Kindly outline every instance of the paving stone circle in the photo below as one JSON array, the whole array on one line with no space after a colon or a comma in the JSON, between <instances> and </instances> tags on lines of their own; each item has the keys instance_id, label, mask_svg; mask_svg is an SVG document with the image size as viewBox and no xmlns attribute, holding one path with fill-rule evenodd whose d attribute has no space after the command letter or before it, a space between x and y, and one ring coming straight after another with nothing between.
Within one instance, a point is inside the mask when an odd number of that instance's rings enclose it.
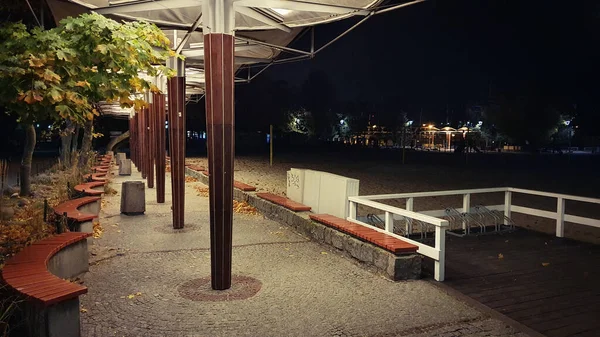
<instances>
[{"instance_id":1,"label":"paving stone circle","mask_svg":"<svg viewBox=\"0 0 600 337\"><path fill-rule=\"evenodd\" d=\"M167 225L163 225L154 227L154 230L161 233L168 234L177 234L191 232L200 230L201 226L197 225L188 224L184 224L184 228L180 229L175 229L172 227L172 223Z\"/></svg>"},{"instance_id":2,"label":"paving stone circle","mask_svg":"<svg viewBox=\"0 0 600 337\"><path fill-rule=\"evenodd\" d=\"M254 296L260 291L262 284L258 279L246 276L233 275L232 278L232 284L230 289L224 290L213 290L211 287L211 280L210 276L202 278L193 279L185 282L178 286L177 289L181 297L194 301L207 301L214 302L240 300L247 299Z\"/></svg>"}]
</instances>

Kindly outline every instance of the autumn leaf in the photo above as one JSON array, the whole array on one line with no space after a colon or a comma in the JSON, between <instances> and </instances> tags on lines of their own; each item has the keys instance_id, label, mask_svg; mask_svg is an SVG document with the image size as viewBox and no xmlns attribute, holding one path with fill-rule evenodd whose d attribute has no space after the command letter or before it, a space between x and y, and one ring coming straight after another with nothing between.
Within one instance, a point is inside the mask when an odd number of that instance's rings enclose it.
<instances>
[{"instance_id":1,"label":"autumn leaf","mask_svg":"<svg viewBox=\"0 0 600 337\"><path fill-rule=\"evenodd\" d=\"M328 253L324 251L322 251L321 254L323 255L327 255Z\"/></svg>"},{"instance_id":2,"label":"autumn leaf","mask_svg":"<svg viewBox=\"0 0 600 337\"><path fill-rule=\"evenodd\" d=\"M30 55L29 60L29 66L31 67L38 68L44 66L44 61L39 58L35 57L34 55Z\"/></svg>"},{"instance_id":3,"label":"autumn leaf","mask_svg":"<svg viewBox=\"0 0 600 337\"><path fill-rule=\"evenodd\" d=\"M47 68L44 70L43 77L44 79L51 82L56 82L56 83L60 82L61 78L61 77L51 70Z\"/></svg>"},{"instance_id":4,"label":"autumn leaf","mask_svg":"<svg viewBox=\"0 0 600 337\"><path fill-rule=\"evenodd\" d=\"M52 88L48 93L48 94L50 97L52 102L55 103L62 101L62 96L60 92L55 88Z\"/></svg>"},{"instance_id":5,"label":"autumn leaf","mask_svg":"<svg viewBox=\"0 0 600 337\"><path fill-rule=\"evenodd\" d=\"M36 101L33 91L32 92L31 90L26 93L25 94L24 101L28 104L34 104Z\"/></svg>"},{"instance_id":6,"label":"autumn leaf","mask_svg":"<svg viewBox=\"0 0 600 337\"><path fill-rule=\"evenodd\" d=\"M127 296L128 299L132 299L136 296L132 294L131 294Z\"/></svg>"},{"instance_id":7,"label":"autumn leaf","mask_svg":"<svg viewBox=\"0 0 600 337\"><path fill-rule=\"evenodd\" d=\"M79 81L74 84L78 87L87 87L89 88L91 84L86 81Z\"/></svg>"},{"instance_id":8,"label":"autumn leaf","mask_svg":"<svg viewBox=\"0 0 600 337\"><path fill-rule=\"evenodd\" d=\"M87 309L83 308L81 308L80 311L82 313L86 313L89 311Z\"/></svg>"},{"instance_id":9,"label":"autumn leaf","mask_svg":"<svg viewBox=\"0 0 600 337\"><path fill-rule=\"evenodd\" d=\"M100 45L98 45L95 49L95 51L100 52L102 54L106 54L108 50L106 45L102 44Z\"/></svg>"}]
</instances>

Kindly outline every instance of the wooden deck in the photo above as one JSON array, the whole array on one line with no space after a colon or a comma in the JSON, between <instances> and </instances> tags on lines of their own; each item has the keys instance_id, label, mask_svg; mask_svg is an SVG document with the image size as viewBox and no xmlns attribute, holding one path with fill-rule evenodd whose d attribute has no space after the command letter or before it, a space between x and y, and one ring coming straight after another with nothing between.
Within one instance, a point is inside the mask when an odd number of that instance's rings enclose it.
<instances>
[{"instance_id":1,"label":"wooden deck","mask_svg":"<svg viewBox=\"0 0 600 337\"><path fill-rule=\"evenodd\" d=\"M549 337L576 336L600 336L600 246L573 241L524 230L518 230L512 233L462 238L447 236L446 273L446 284L469 297ZM433 262L425 264L427 270L431 271Z\"/></svg>"}]
</instances>

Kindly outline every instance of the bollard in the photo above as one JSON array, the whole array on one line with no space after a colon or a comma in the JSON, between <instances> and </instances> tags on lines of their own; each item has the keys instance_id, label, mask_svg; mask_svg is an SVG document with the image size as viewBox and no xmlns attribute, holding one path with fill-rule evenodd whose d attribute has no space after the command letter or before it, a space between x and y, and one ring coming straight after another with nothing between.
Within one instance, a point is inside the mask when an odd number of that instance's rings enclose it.
<instances>
[{"instance_id":1,"label":"bollard","mask_svg":"<svg viewBox=\"0 0 600 337\"><path fill-rule=\"evenodd\" d=\"M121 205L120 209L122 214L131 215L139 215L144 214L145 210L145 186L144 182L140 181L130 181L122 183L121 200Z\"/></svg>"}]
</instances>

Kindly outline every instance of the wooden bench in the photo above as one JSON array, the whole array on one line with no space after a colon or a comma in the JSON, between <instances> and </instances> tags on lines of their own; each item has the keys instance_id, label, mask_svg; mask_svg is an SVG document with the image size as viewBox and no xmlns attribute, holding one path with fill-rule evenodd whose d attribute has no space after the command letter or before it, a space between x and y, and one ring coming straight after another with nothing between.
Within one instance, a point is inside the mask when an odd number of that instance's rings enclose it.
<instances>
[{"instance_id":1,"label":"wooden bench","mask_svg":"<svg viewBox=\"0 0 600 337\"><path fill-rule=\"evenodd\" d=\"M79 303L79 296L87 292L87 287L64 280L70 278L78 276L88 270L88 251L86 238L92 234L69 232L35 242L7 260L1 274L4 283L18 293L23 295L28 300L24 302L23 318L30 329L36 332L33 336L80 336Z\"/></svg>"},{"instance_id":2,"label":"wooden bench","mask_svg":"<svg viewBox=\"0 0 600 337\"><path fill-rule=\"evenodd\" d=\"M89 196L99 196L103 194L105 190L98 190L94 188L104 186L106 183L103 181L93 181L91 182L80 184L75 186L74 189L79 192L84 193Z\"/></svg>"},{"instance_id":3,"label":"wooden bench","mask_svg":"<svg viewBox=\"0 0 600 337\"><path fill-rule=\"evenodd\" d=\"M82 222L91 221L98 217L98 212L100 211L100 207L99 203L101 199L100 197L84 197L70 200L62 203L54 208L54 212L58 215L63 215L66 213L69 220L73 222Z\"/></svg>"},{"instance_id":4,"label":"wooden bench","mask_svg":"<svg viewBox=\"0 0 600 337\"><path fill-rule=\"evenodd\" d=\"M418 246L412 244L365 226L360 225L328 214L310 214L309 216L311 220L327 225L345 233L351 235L364 241L372 243L395 254L399 254L414 253L418 250Z\"/></svg>"},{"instance_id":5,"label":"wooden bench","mask_svg":"<svg viewBox=\"0 0 600 337\"><path fill-rule=\"evenodd\" d=\"M247 192L256 191L256 187L243 183L238 181L234 181L234 187L243 191Z\"/></svg>"},{"instance_id":6,"label":"wooden bench","mask_svg":"<svg viewBox=\"0 0 600 337\"><path fill-rule=\"evenodd\" d=\"M205 168L201 166L195 165L187 165L186 163L186 167L187 167L192 170L199 172L201 172L205 171Z\"/></svg>"},{"instance_id":7,"label":"wooden bench","mask_svg":"<svg viewBox=\"0 0 600 337\"><path fill-rule=\"evenodd\" d=\"M256 195L261 198L289 209L295 212L302 211L310 211L312 208L291 200L287 198L270 193L257 193Z\"/></svg>"},{"instance_id":8,"label":"wooden bench","mask_svg":"<svg viewBox=\"0 0 600 337\"><path fill-rule=\"evenodd\" d=\"M110 169L110 167L106 166L102 165L104 166L95 166L91 168L93 171L101 173L108 173L108 172Z\"/></svg>"},{"instance_id":9,"label":"wooden bench","mask_svg":"<svg viewBox=\"0 0 600 337\"><path fill-rule=\"evenodd\" d=\"M104 182L108 181L108 177L106 177L106 173L93 173L91 176L91 180L93 181L100 182Z\"/></svg>"}]
</instances>

